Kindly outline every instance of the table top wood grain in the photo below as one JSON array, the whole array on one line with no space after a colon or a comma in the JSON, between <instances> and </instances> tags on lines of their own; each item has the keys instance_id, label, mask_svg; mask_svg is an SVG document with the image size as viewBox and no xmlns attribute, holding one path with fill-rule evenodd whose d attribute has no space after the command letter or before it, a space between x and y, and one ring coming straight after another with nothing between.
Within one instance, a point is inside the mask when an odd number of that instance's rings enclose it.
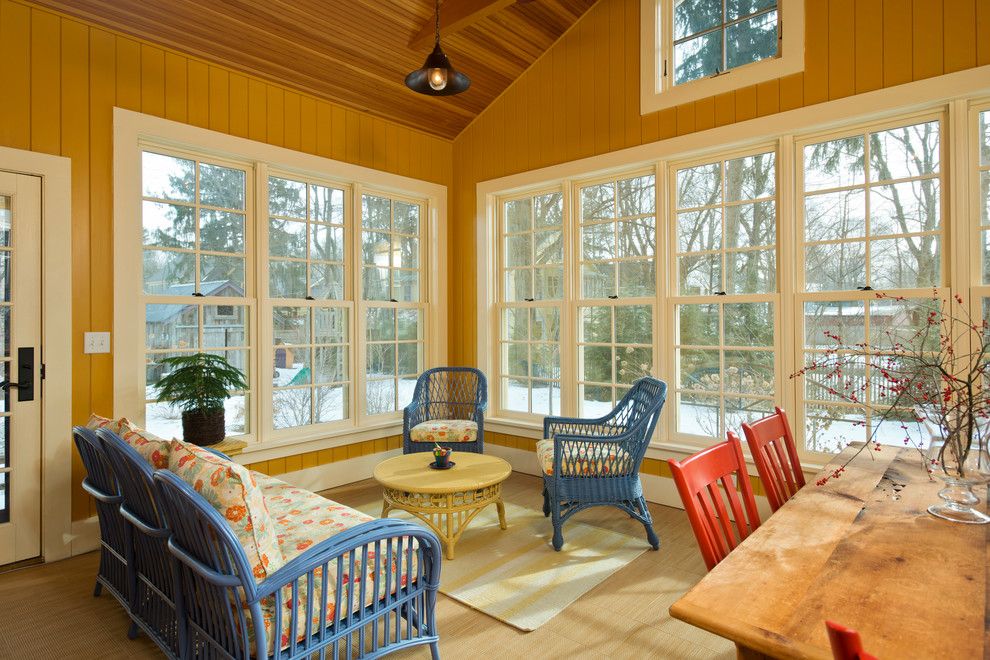
<instances>
[{"instance_id":1,"label":"table top wood grain","mask_svg":"<svg viewBox=\"0 0 990 660\"><path fill-rule=\"evenodd\" d=\"M935 657L990 658L987 576L990 525L970 525L948 522L929 515L925 509L936 500L942 482L929 478L917 449L885 447L879 452L867 448L849 464L842 476L818 487L813 480L669 609L672 616L736 642L742 648L779 658L831 658L824 622L827 618L859 630L866 650L881 658ZM851 445L822 470L823 475L844 462L858 447ZM986 488L977 491L985 508Z\"/></svg>"},{"instance_id":2,"label":"table top wood grain","mask_svg":"<svg viewBox=\"0 0 990 660\"><path fill-rule=\"evenodd\" d=\"M453 493L484 488L505 481L512 472L511 465L504 460L495 456L455 451L452 455L453 467L446 470L431 469L428 465L434 461L432 452L418 452L396 456L383 461L376 466L373 473L375 479L385 487L410 492L436 494Z\"/></svg>"}]
</instances>

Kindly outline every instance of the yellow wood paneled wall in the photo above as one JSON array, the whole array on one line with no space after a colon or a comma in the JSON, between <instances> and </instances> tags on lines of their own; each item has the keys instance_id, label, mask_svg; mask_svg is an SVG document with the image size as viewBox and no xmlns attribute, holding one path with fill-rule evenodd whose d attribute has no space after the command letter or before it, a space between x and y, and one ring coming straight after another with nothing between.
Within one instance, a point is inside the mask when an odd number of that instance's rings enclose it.
<instances>
[{"instance_id":1,"label":"yellow wood paneled wall","mask_svg":"<svg viewBox=\"0 0 990 660\"><path fill-rule=\"evenodd\" d=\"M0 0L0 145L65 156L72 159L72 280L71 284L73 349L72 410L73 423L84 423L91 411L112 413L112 356L83 354L83 332L111 330L113 313L112 214L112 107L120 107L297 150L447 185L451 184L452 146L450 142L217 66L19 1ZM73 520L90 515L90 501L78 487L73 494ZM77 456L73 458L73 484L78 484L84 474Z\"/></svg>"},{"instance_id":2,"label":"yellow wood paneled wall","mask_svg":"<svg viewBox=\"0 0 990 660\"><path fill-rule=\"evenodd\" d=\"M808 105L990 63L990 1L981 0L806 0L806 60L804 72L643 116L640 112L640 0L600 0L586 15L454 140L454 201L450 227L451 264L457 264L458 277L452 278L450 294L451 316L465 321L451 326L449 353L452 364L476 363L476 269L470 257L477 253L475 240L476 182L638 145Z\"/></svg>"}]
</instances>

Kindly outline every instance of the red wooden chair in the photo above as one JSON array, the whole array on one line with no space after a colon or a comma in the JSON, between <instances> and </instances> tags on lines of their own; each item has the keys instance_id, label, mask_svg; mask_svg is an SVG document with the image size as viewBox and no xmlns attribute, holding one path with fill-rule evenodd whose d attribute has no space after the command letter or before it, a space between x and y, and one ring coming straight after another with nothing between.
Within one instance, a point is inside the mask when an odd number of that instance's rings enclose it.
<instances>
[{"instance_id":1,"label":"red wooden chair","mask_svg":"<svg viewBox=\"0 0 990 660\"><path fill-rule=\"evenodd\" d=\"M739 439L735 433L729 432L727 441L708 448L681 461L668 460L676 484L708 569L712 568L759 526L760 522Z\"/></svg>"},{"instance_id":2,"label":"red wooden chair","mask_svg":"<svg viewBox=\"0 0 990 660\"><path fill-rule=\"evenodd\" d=\"M794 440L785 412L780 407L775 407L775 413L752 423L742 423L743 430L772 511L776 511L806 483L797 453Z\"/></svg>"},{"instance_id":3,"label":"red wooden chair","mask_svg":"<svg viewBox=\"0 0 990 660\"><path fill-rule=\"evenodd\" d=\"M826 625L834 660L877 660L876 657L864 651L859 633L854 630L831 621L826 621Z\"/></svg>"}]
</instances>

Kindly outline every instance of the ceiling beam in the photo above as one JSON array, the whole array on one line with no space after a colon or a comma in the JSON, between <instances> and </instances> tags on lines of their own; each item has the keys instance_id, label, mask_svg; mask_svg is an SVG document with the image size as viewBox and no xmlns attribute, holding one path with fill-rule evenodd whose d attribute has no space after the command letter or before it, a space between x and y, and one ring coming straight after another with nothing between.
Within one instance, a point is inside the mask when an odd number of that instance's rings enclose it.
<instances>
[{"instance_id":1,"label":"ceiling beam","mask_svg":"<svg viewBox=\"0 0 990 660\"><path fill-rule=\"evenodd\" d=\"M447 0L441 3L440 22L441 36L449 36L516 2L516 0ZM435 31L435 19L432 15L429 19L409 42L410 49L420 50L433 43Z\"/></svg>"}]
</instances>

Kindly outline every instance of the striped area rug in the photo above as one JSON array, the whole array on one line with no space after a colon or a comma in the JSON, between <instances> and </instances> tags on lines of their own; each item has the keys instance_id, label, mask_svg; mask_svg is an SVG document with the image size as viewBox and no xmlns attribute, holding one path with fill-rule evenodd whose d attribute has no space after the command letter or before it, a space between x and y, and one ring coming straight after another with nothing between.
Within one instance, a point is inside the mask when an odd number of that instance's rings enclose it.
<instances>
[{"instance_id":1,"label":"striped area rug","mask_svg":"<svg viewBox=\"0 0 990 660\"><path fill-rule=\"evenodd\" d=\"M540 511L506 502L507 530L500 530L495 506L489 506L474 519L455 546L455 559L442 561L440 592L523 631L535 630L612 574L650 548L643 535L638 537L604 529L572 519L564 527L565 545L561 552L555 552L551 546L552 526ZM371 515L380 516L381 504L359 507ZM414 519L408 513L392 511L391 518Z\"/></svg>"}]
</instances>

